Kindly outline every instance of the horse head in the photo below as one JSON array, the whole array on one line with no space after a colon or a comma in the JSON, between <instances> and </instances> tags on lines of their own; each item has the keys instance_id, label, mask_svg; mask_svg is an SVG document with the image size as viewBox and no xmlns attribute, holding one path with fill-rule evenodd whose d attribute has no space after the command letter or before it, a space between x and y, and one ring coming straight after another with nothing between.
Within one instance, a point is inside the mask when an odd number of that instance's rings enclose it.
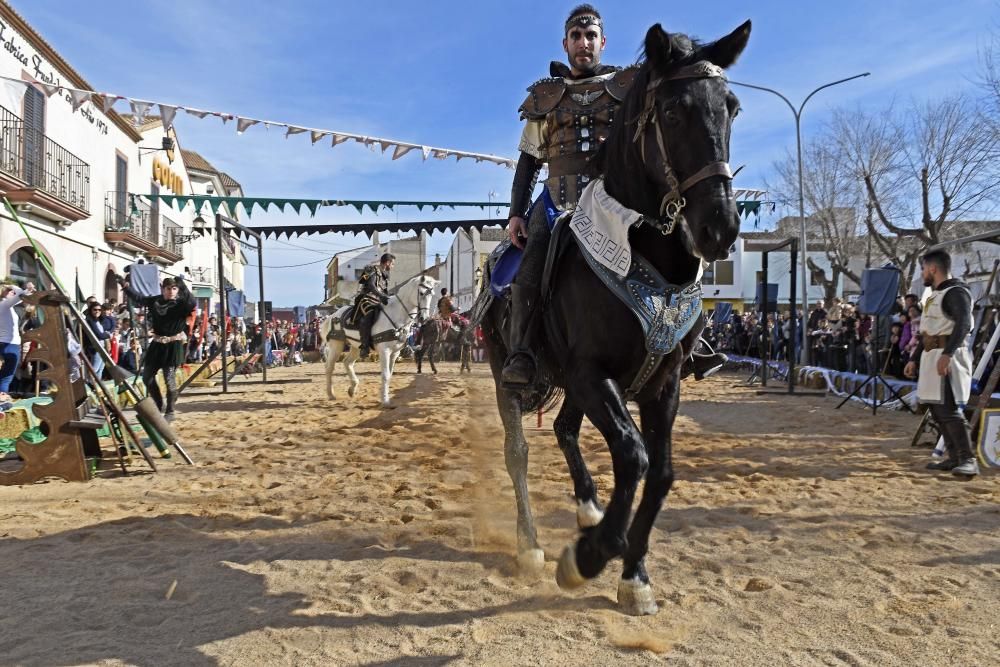
<instances>
[{"instance_id":1,"label":"horse head","mask_svg":"<svg viewBox=\"0 0 1000 667\"><path fill-rule=\"evenodd\" d=\"M725 258L738 233L740 220L732 190L732 173L728 164L731 125L739 110L739 102L728 86L723 71L736 61L749 40L751 25L749 20L730 34L706 45L679 34L667 34L658 23L648 30L644 46L645 57L597 161L610 195L641 214L664 234L679 233L687 253L708 261Z\"/></svg>"},{"instance_id":2,"label":"horse head","mask_svg":"<svg viewBox=\"0 0 1000 667\"><path fill-rule=\"evenodd\" d=\"M398 288L396 294L412 319L421 320L429 315L437 285L439 281L426 275L420 274L409 280Z\"/></svg>"}]
</instances>

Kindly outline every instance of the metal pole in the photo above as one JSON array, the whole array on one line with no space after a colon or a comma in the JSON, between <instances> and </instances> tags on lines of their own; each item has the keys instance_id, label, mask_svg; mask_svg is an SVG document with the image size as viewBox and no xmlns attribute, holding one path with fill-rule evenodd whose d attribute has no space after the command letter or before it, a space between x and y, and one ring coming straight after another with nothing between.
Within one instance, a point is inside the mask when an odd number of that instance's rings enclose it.
<instances>
[{"instance_id":1,"label":"metal pole","mask_svg":"<svg viewBox=\"0 0 1000 667\"><path fill-rule=\"evenodd\" d=\"M796 304L796 269L798 240L793 238L791 242L790 255L791 253L790 278L790 328L789 343L792 345L788 355L788 394L794 393L795 377L795 346L797 335Z\"/></svg>"},{"instance_id":2,"label":"metal pole","mask_svg":"<svg viewBox=\"0 0 1000 667\"><path fill-rule=\"evenodd\" d=\"M767 387L768 355L768 346L770 342L770 338L767 331L767 319L768 297L767 279L769 264L769 256L770 250L765 250L762 255L762 265L761 278L758 288L760 292L760 307L761 317L760 324L762 335L760 342L761 372L761 387Z\"/></svg>"},{"instance_id":3,"label":"metal pole","mask_svg":"<svg viewBox=\"0 0 1000 667\"><path fill-rule=\"evenodd\" d=\"M227 362L226 344L227 340L227 328L226 324L227 316L227 310L226 295L224 281L224 260L222 236L223 232L221 215L216 212L216 232L217 238L218 272L219 276L218 281L221 313L220 318L222 322L222 341L220 345L221 349L222 363L222 374L223 394L228 393Z\"/></svg>"},{"instance_id":4,"label":"metal pole","mask_svg":"<svg viewBox=\"0 0 1000 667\"><path fill-rule=\"evenodd\" d=\"M771 93L783 100L792 112L795 119L796 131L799 192L800 230L801 258L802 299L803 319L808 316L808 284L807 265L808 259L804 209L803 170L801 144L801 115L806 104L818 91L859 78L869 76L871 72L865 72L860 74L828 83L818 87L808 94L797 109L785 96L776 90L761 86L732 81L731 84ZM805 363L808 346L808 333L803 322L802 338L801 361Z\"/></svg>"},{"instance_id":5,"label":"metal pole","mask_svg":"<svg viewBox=\"0 0 1000 667\"><path fill-rule=\"evenodd\" d=\"M257 241L258 266L259 288L258 310L259 312L262 335L261 342L261 355L262 381L265 385L267 381L267 360L264 354L267 329L264 317L265 312L264 299L264 273L262 247L262 237L258 235L256 239Z\"/></svg>"}]
</instances>

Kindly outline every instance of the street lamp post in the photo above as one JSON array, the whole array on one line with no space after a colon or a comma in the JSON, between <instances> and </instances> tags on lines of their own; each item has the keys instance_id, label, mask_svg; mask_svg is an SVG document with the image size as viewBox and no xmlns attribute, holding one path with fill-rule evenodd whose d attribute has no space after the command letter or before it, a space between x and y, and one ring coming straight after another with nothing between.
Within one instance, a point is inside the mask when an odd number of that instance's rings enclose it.
<instances>
[{"instance_id":1,"label":"street lamp post","mask_svg":"<svg viewBox=\"0 0 1000 667\"><path fill-rule=\"evenodd\" d=\"M788 98L776 90L766 87L733 81L729 81L730 84L767 92L775 95L785 102L794 115L796 130L800 224L802 303L803 316L800 361L804 365L808 346L808 334L804 321L808 314L808 303L807 242L804 208L803 170L801 136L801 116L806 103L817 93L821 90L856 79L869 76L871 72L867 72L828 83L818 87L808 94L797 109ZM791 313L793 324L795 320L795 313Z\"/></svg>"}]
</instances>

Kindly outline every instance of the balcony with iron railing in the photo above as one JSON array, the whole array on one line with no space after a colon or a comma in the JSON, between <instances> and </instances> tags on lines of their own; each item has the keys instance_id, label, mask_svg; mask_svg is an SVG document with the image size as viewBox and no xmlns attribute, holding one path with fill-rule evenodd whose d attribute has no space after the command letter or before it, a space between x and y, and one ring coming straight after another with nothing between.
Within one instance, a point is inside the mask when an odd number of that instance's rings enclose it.
<instances>
[{"instance_id":1,"label":"balcony with iron railing","mask_svg":"<svg viewBox=\"0 0 1000 667\"><path fill-rule=\"evenodd\" d=\"M5 107L0 106L0 189L12 203L37 207L39 215L58 221L74 222L89 217L90 197L90 166L82 160L38 130L29 126L19 117Z\"/></svg>"},{"instance_id":2,"label":"balcony with iron railing","mask_svg":"<svg viewBox=\"0 0 1000 667\"><path fill-rule=\"evenodd\" d=\"M183 259L183 249L180 237L183 231L181 226L153 209L144 200L126 193L113 191L107 193L105 199L105 240L109 245L144 254L154 261L164 264L173 264Z\"/></svg>"}]
</instances>

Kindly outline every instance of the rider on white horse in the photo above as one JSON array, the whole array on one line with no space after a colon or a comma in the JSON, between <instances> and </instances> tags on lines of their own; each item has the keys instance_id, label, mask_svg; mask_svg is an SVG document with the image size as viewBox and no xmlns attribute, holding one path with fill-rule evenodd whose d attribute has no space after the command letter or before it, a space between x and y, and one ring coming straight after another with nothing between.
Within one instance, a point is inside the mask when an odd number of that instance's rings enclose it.
<instances>
[{"instance_id":1,"label":"rider on white horse","mask_svg":"<svg viewBox=\"0 0 1000 667\"><path fill-rule=\"evenodd\" d=\"M354 321L357 325L361 339L360 358L367 358L373 346L372 341L372 327L383 305L389 304L389 276L395 260L395 256L389 253L384 253L381 257L378 265L370 265L365 267L359 280L361 290L355 301Z\"/></svg>"}]
</instances>

